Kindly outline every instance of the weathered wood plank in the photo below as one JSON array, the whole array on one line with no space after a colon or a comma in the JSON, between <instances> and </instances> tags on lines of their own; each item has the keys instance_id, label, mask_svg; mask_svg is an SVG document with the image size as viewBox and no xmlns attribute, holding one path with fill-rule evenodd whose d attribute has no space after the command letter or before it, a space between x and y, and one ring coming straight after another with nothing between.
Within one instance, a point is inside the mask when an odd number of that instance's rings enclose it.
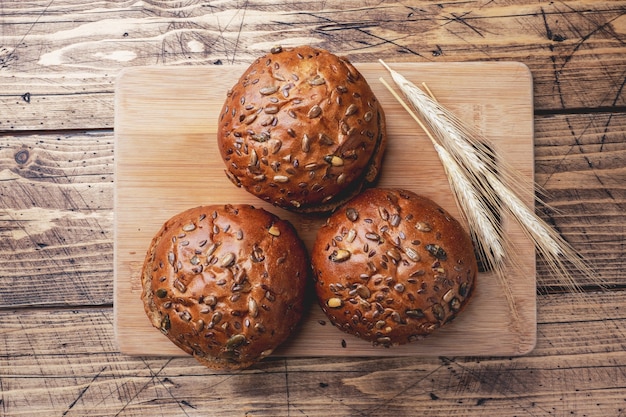
<instances>
[{"instance_id":1,"label":"weathered wood plank","mask_svg":"<svg viewBox=\"0 0 626 417\"><path fill-rule=\"evenodd\" d=\"M0 42L0 130L9 131L40 129L109 128L113 125L113 93L115 77L122 67L146 65L200 65L248 63L275 44L313 44L347 56L356 62L376 61L379 57L389 61L439 61L514 60L526 63L535 77L535 107L542 112L590 108L622 108L626 105L625 76L626 3L622 1L599 1L585 0L539 3L532 1L478 1L441 3L421 2L411 6L395 1L379 4L354 0L321 2L310 0L276 5L272 2L229 0L217 3L127 2L100 3L65 0L52 2L2 2Z\"/></svg>"},{"instance_id":2,"label":"weathered wood plank","mask_svg":"<svg viewBox=\"0 0 626 417\"><path fill-rule=\"evenodd\" d=\"M4 136L0 138L0 288L0 306L53 305L95 305L112 303L113 235L113 135L111 131L87 133L41 134ZM623 267L626 215L625 171L623 161L626 148L626 114L594 114L537 117L535 128L536 181L549 193L548 203L560 211L543 214L597 269L610 284L623 284ZM539 281L546 286L559 286L539 264ZM589 284L582 279L580 285Z\"/></svg>"},{"instance_id":3,"label":"weathered wood plank","mask_svg":"<svg viewBox=\"0 0 626 417\"><path fill-rule=\"evenodd\" d=\"M535 179L539 186L546 190L546 202L555 209L542 211L543 218L551 224L587 259L608 282L623 285L624 242L626 238L626 141L626 114L598 114L557 115L535 118ZM538 275L546 276L546 269L538 265ZM548 285L556 284L546 277L544 283Z\"/></svg>"},{"instance_id":4,"label":"weathered wood plank","mask_svg":"<svg viewBox=\"0 0 626 417\"><path fill-rule=\"evenodd\" d=\"M115 352L111 309L0 310L0 347L0 396L3 416L96 415L212 415L212 410L220 410L220 415L279 415L342 416L367 415L396 416L430 414L481 416L546 415L566 415L571 411L592 416L618 415L624 405L623 374L626 370L624 340L626 292L589 293L586 300L574 295L544 296L539 299L539 338L537 348L528 356L512 359L444 357L430 359L414 358L345 358L271 359L250 370L226 373L210 371L190 358L129 358ZM591 305L603 305L603 311L598 311Z\"/></svg>"},{"instance_id":5,"label":"weathered wood plank","mask_svg":"<svg viewBox=\"0 0 626 417\"><path fill-rule=\"evenodd\" d=\"M112 298L113 240L113 135L109 132L15 136L0 137L0 271L0 306L65 305L87 305L110 304Z\"/></svg>"}]
</instances>

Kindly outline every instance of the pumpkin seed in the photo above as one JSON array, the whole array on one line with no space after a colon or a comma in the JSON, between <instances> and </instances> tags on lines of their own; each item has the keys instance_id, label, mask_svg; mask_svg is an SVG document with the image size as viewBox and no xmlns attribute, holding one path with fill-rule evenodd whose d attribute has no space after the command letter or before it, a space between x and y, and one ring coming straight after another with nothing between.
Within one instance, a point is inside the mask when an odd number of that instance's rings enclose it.
<instances>
[{"instance_id":1,"label":"pumpkin seed","mask_svg":"<svg viewBox=\"0 0 626 417\"><path fill-rule=\"evenodd\" d=\"M242 334L236 334L229 338L225 344L225 348L228 350L234 350L241 346L246 342L246 337Z\"/></svg>"},{"instance_id":2,"label":"pumpkin seed","mask_svg":"<svg viewBox=\"0 0 626 417\"><path fill-rule=\"evenodd\" d=\"M425 248L432 256L439 260L445 260L447 259L447 255L444 249L439 246L440 245L432 244L426 244Z\"/></svg>"}]
</instances>

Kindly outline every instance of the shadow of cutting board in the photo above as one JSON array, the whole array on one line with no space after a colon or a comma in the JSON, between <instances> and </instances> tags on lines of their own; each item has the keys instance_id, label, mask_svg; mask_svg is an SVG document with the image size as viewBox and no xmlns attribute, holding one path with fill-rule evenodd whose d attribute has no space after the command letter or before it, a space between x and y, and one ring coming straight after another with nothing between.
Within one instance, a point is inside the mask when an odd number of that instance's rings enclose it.
<instances>
[{"instance_id":1,"label":"shadow of cutting board","mask_svg":"<svg viewBox=\"0 0 626 417\"><path fill-rule=\"evenodd\" d=\"M265 208L292 222L309 249L323 220L299 216L271 206L236 187L226 178L216 143L216 121L227 91L236 81L245 68L241 66L213 66L209 67L141 67L124 70L117 79L115 107L115 256L114 305L116 337L121 353L141 355L186 355L149 323L140 300L140 273L145 253L152 237L166 220L180 211L203 204L248 203ZM518 314L513 314L496 277L488 273L480 274L474 297L465 311L458 318L423 341L387 349L372 346L340 331L330 324L317 305L311 305L298 331L273 354L281 356L398 356L407 355L510 356L526 354L535 346L536 336L535 251L514 221L504 218L505 233L511 236L519 265L507 274ZM533 137L532 76L524 64L503 62L475 62L471 63L390 63L393 68L418 85L425 81L439 101L482 131L502 157L533 182ZM429 197L460 218L443 169L430 142L382 84L378 77L390 78L378 62L356 65L367 79L386 112L389 140L378 186L404 188Z\"/></svg>"}]
</instances>

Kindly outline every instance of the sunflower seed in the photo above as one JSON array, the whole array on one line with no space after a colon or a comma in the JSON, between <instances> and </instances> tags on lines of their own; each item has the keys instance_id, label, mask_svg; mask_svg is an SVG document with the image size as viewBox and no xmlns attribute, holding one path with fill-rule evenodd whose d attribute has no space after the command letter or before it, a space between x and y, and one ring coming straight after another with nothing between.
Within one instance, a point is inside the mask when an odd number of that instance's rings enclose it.
<instances>
[{"instance_id":1,"label":"sunflower seed","mask_svg":"<svg viewBox=\"0 0 626 417\"><path fill-rule=\"evenodd\" d=\"M443 307L439 304L435 304L432 308L432 311L435 318L440 321L444 319L445 317L445 311Z\"/></svg>"},{"instance_id":2,"label":"sunflower seed","mask_svg":"<svg viewBox=\"0 0 626 417\"><path fill-rule=\"evenodd\" d=\"M189 312L185 310L179 314L179 316L183 321L187 322L191 321L192 318L190 313Z\"/></svg>"},{"instance_id":3,"label":"sunflower seed","mask_svg":"<svg viewBox=\"0 0 626 417\"><path fill-rule=\"evenodd\" d=\"M260 89L259 88L259 93L263 95L269 95L274 94L277 90L278 92L278 87L276 86L267 86Z\"/></svg>"},{"instance_id":4,"label":"sunflower seed","mask_svg":"<svg viewBox=\"0 0 626 417\"><path fill-rule=\"evenodd\" d=\"M209 296L204 298L203 301L206 305L213 307L217 304L217 299L215 296L211 295Z\"/></svg>"},{"instance_id":5,"label":"sunflower seed","mask_svg":"<svg viewBox=\"0 0 626 417\"><path fill-rule=\"evenodd\" d=\"M162 319L160 325L160 329L163 333L167 334L169 329L171 328L171 324L170 320L169 315L165 315Z\"/></svg>"},{"instance_id":6,"label":"sunflower seed","mask_svg":"<svg viewBox=\"0 0 626 417\"><path fill-rule=\"evenodd\" d=\"M408 317L414 318L417 319L424 318L425 316L424 312L420 309L414 309L410 310L406 310L405 313Z\"/></svg>"},{"instance_id":7,"label":"sunflower seed","mask_svg":"<svg viewBox=\"0 0 626 417\"><path fill-rule=\"evenodd\" d=\"M346 216L350 221L355 222L358 218L359 215L357 210L356 209L352 207L348 207L345 212Z\"/></svg>"},{"instance_id":8,"label":"sunflower seed","mask_svg":"<svg viewBox=\"0 0 626 417\"><path fill-rule=\"evenodd\" d=\"M398 249L394 248L391 248L386 252L387 256L397 262L401 260L401 255Z\"/></svg>"},{"instance_id":9,"label":"sunflower seed","mask_svg":"<svg viewBox=\"0 0 626 417\"><path fill-rule=\"evenodd\" d=\"M187 288L186 285L179 280L177 279L175 279L173 283L173 285L176 289L182 293L186 292Z\"/></svg>"},{"instance_id":10,"label":"sunflower seed","mask_svg":"<svg viewBox=\"0 0 626 417\"><path fill-rule=\"evenodd\" d=\"M279 107L275 105L269 105L264 108L264 112L267 114L274 114L278 113L279 109Z\"/></svg>"},{"instance_id":11,"label":"sunflower seed","mask_svg":"<svg viewBox=\"0 0 626 417\"><path fill-rule=\"evenodd\" d=\"M325 83L325 79L321 76L319 74L314 77L308 80L308 83L313 86L317 86L321 85Z\"/></svg>"},{"instance_id":12,"label":"sunflower seed","mask_svg":"<svg viewBox=\"0 0 626 417\"><path fill-rule=\"evenodd\" d=\"M190 232L196 229L196 228L195 224L191 223L182 227L182 230L186 232Z\"/></svg>"},{"instance_id":13,"label":"sunflower seed","mask_svg":"<svg viewBox=\"0 0 626 417\"><path fill-rule=\"evenodd\" d=\"M244 118L243 122L247 125L249 125L255 121L258 115L256 114L258 113L253 113Z\"/></svg>"},{"instance_id":14,"label":"sunflower seed","mask_svg":"<svg viewBox=\"0 0 626 417\"><path fill-rule=\"evenodd\" d=\"M413 248L409 247L408 247L403 250L409 259L415 262L418 262L420 259L421 258L419 254Z\"/></svg>"},{"instance_id":15,"label":"sunflower seed","mask_svg":"<svg viewBox=\"0 0 626 417\"><path fill-rule=\"evenodd\" d=\"M211 319L209 326L209 328L211 328L220 323L222 319L223 316L221 312L218 311L214 313Z\"/></svg>"},{"instance_id":16,"label":"sunflower seed","mask_svg":"<svg viewBox=\"0 0 626 417\"><path fill-rule=\"evenodd\" d=\"M264 257L263 249L257 246L255 246L252 251L251 258L253 262L261 262L265 260L265 255Z\"/></svg>"},{"instance_id":17,"label":"sunflower seed","mask_svg":"<svg viewBox=\"0 0 626 417\"><path fill-rule=\"evenodd\" d=\"M303 152L308 153L310 150L310 144L311 140L309 136L306 134L304 134L301 143L301 148Z\"/></svg>"},{"instance_id":18,"label":"sunflower seed","mask_svg":"<svg viewBox=\"0 0 626 417\"><path fill-rule=\"evenodd\" d=\"M220 263L219 266L223 268L227 268L233 265L233 264L235 260L235 254L231 252L230 252L226 254L220 259Z\"/></svg>"},{"instance_id":19,"label":"sunflower seed","mask_svg":"<svg viewBox=\"0 0 626 417\"><path fill-rule=\"evenodd\" d=\"M250 298L248 302L248 311L251 317L256 318L258 315L258 305L256 301L252 298Z\"/></svg>"},{"instance_id":20,"label":"sunflower seed","mask_svg":"<svg viewBox=\"0 0 626 417\"><path fill-rule=\"evenodd\" d=\"M349 116L352 115L357 112L358 109L356 105L354 104L350 104L346 110L345 112L345 116Z\"/></svg>"},{"instance_id":21,"label":"sunflower seed","mask_svg":"<svg viewBox=\"0 0 626 417\"><path fill-rule=\"evenodd\" d=\"M364 299L366 299L370 297L371 296L371 292L369 288L365 286L361 285L359 285L356 290L356 293L361 297Z\"/></svg>"},{"instance_id":22,"label":"sunflower seed","mask_svg":"<svg viewBox=\"0 0 626 417\"><path fill-rule=\"evenodd\" d=\"M330 136L325 133L320 133L318 136L320 144L327 146L331 146L334 145L334 141L333 140Z\"/></svg>"},{"instance_id":23,"label":"sunflower seed","mask_svg":"<svg viewBox=\"0 0 626 417\"><path fill-rule=\"evenodd\" d=\"M307 115L310 119L318 117L321 115L322 111L321 107L317 105L315 105L311 107Z\"/></svg>"},{"instance_id":24,"label":"sunflower seed","mask_svg":"<svg viewBox=\"0 0 626 417\"><path fill-rule=\"evenodd\" d=\"M393 214L390 219L390 225L394 227L396 227L400 224L401 218L398 214Z\"/></svg>"}]
</instances>

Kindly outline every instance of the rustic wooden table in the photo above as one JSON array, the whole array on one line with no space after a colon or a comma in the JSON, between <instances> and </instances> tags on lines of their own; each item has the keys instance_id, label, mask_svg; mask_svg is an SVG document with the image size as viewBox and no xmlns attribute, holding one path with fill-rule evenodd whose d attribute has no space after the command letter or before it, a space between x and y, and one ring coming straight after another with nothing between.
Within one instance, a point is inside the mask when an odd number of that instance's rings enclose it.
<instances>
[{"instance_id":1,"label":"rustic wooden table","mask_svg":"<svg viewBox=\"0 0 626 417\"><path fill-rule=\"evenodd\" d=\"M532 0L432 1L265 1L231 0L202 2L41 0L25 2L0 1L0 416L168 415L273 416L301 415L368 416L460 415L467 416L626 416L626 286L623 279L626 239L626 2L605 0L549 1ZM350 57L353 62L367 62L382 58L390 62L519 61L529 66L534 79L535 181L547 191L547 201L559 211L541 210L541 214L598 269L610 287L604 291L578 277L584 294L574 294L549 277L538 261L537 346L530 354L520 357L271 358L251 370L223 374L204 369L191 358L133 357L119 353L113 333L113 288L114 92L116 76L122 68L150 65L170 66L246 64L275 44L313 44Z\"/></svg>"}]
</instances>

